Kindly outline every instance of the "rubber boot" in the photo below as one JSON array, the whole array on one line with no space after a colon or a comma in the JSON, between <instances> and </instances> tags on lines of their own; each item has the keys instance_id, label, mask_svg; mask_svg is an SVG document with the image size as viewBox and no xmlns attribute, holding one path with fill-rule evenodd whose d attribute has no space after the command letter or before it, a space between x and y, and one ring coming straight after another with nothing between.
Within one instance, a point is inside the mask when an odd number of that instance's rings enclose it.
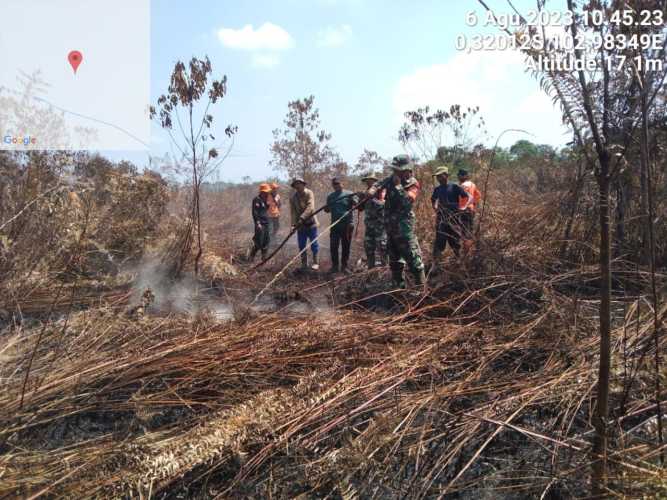
<instances>
[{"instance_id":1,"label":"rubber boot","mask_svg":"<svg viewBox=\"0 0 667 500\"><path fill-rule=\"evenodd\" d=\"M307 270L308 268L308 257L306 252L305 252L301 254L301 270Z\"/></svg>"},{"instance_id":2,"label":"rubber boot","mask_svg":"<svg viewBox=\"0 0 667 500\"><path fill-rule=\"evenodd\" d=\"M313 254L313 262L312 266L311 266L313 270L319 270L319 258L318 254L314 253Z\"/></svg>"},{"instance_id":3,"label":"rubber boot","mask_svg":"<svg viewBox=\"0 0 667 500\"><path fill-rule=\"evenodd\" d=\"M375 267L375 254L370 252L368 253L367 254L367 265L368 269L371 269Z\"/></svg>"},{"instance_id":4,"label":"rubber boot","mask_svg":"<svg viewBox=\"0 0 667 500\"><path fill-rule=\"evenodd\" d=\"M262 261L265 261L267 259L268 255L268 249L262 249L261 253L262 257Z\"/></svg>"}]
</instances>

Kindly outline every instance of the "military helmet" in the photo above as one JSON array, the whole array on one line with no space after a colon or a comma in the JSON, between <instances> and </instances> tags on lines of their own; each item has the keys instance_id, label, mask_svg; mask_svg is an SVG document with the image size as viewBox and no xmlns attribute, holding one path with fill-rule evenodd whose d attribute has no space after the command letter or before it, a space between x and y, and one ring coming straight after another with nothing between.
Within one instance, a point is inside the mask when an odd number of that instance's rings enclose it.
<instances>
[{"instance_id":1,"label":"military helmet","mask_svg":"<svg viewBox=\"0 0 667 500\"><path fill-rule=\"evenodd\" d=\"M363 176L361 180L364 182L368 180L372 180L376 181L378 180L378 176L376 176L373 172L369 172Z\"/></svg>"},{"instance_id":2,"label":"military helmet","mask_svg":"<svg viewBox=\"0 0 667 500\"><path fill-rule=\"evenodd\" d=\"M391 168L396 171L412 171L414 167L414 164L408 155L402 154L393 157L391 164Z\"/></svg>"},{"instance_id":3,"label":"military helmet","mask_svg":"<svg viewBox=\"0 0 667 500\"><path fill-rule=\"evenodd\" d=\"M297 183L302 183L304 186L308 184L302 179L304 178L297 177L292 180L291 184L290 184L293 189Z\"/></svg>"}]
</instances>

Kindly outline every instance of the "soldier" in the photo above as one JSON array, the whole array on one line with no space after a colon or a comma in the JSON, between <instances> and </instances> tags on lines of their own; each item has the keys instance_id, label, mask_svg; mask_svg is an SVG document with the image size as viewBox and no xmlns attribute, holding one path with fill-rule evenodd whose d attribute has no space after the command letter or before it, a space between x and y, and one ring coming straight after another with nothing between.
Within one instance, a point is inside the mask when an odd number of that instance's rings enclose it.
<instances>
[{"instance_id":1,"label":"soldier","mask_svg":"<svg viewBox=\"0 0 667 500\"><path fill-rule=\"evenodd\" d=\"M269 184L262 183L259 187L259 191L258 196L253 199L252 206L252 215L255 227L254 229L253 246L250 257L253 261L258 251L261 251L262 259L266 258L270 241L270 236L268 210L267 200L270 195L271 188Z\"/></svg>"},{"instance_id":2,"label":"soldier","mask_svg":"<svg viewBox=\"0 0 667 500\"><path fill-rule=\"evenodd\" d=\"M344 190L340 178L332 178L332 184L333 192L328 195L326 206L323 211L331 214L330 245L331 261L332 263L330 273L335 274L340 270L344 273L348 273L348 264L349 260L351 243L354 229L352 207L357 204L357 199L355 194L348 190ZM340 259L338 249L342 244L342 249Z\"/></svg>"},{"instance_id":3,"label":"soldier","mask_svg":"<svg viewBox=\"0 0 667 500\"><path fill-rule=\"evenodd\" d=\"M413 209L413 205L420 191L419 182L412 176L414 165L407 155L398 155L393 158L391 165L394 174L380 183L375 185L367 191L368 196L374 197L381 187L387 187L384 218L388 241L387 247L393 283L397 288L405 288L405 283L403 270L406 264L414 277L416 286L423 285L425 281L424 266L422 261L421 252L415 230L416 219Z\"/></svg>"},{"instance_id":4,"label":"soldier","mask_svg":"<svg viewBox=\"0 0 667 500\"><path fill-rule=\"evenodd\" d=\"M383 187L377 190L374 196L359 207L359 211L365 211L364 221L365 227L364 246L367 259L367 265L369 269L373 269L378 261L382 266L386 265L387 237L384 222L384 212L386 191ZM366 185L369 190L378 180L377 176L371 173L361 179ZM376 262L376 254L379 258Z\"/></svg>"},{"instance_id":5,"label":"soldier","mask_svg":"<svg viewBox=\"0 0 667 500\"><path fill-rule=\"evenodd\" d=\"M315 207L314 194L311 190L306 188L306 182L300 178L295 178L291 184L294 192L289 199L292 228L297 230L298 246L301 253L301 269L305 271L308 267L308 261L306 247L309 239L313 258L312 270L319 270L319 264L318 255L319 249L318 240L318 228L319 224L316 216L314 215Z\"/></svg>"}]
</instances>

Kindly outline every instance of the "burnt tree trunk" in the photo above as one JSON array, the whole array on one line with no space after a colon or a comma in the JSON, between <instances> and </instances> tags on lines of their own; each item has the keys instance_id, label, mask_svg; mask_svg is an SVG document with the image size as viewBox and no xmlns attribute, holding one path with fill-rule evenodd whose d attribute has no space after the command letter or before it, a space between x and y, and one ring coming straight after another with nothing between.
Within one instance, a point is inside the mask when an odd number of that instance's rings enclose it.
<instances>
[{"instance_id":1,"label":"burnt tree trunk","mask_svg":"<svg viewBox=\"0 0 667 500\"><path fill-rule=\"evenodd\" d=\"M610 369L611 303L611 259L610 214L610 159L608 151L604 149L599 156L600 168L598 177L600 238L599 247L600 293L599 320L600 335L599 368L596 409L593 422L596 432L593 444L593 495L602 495L607 476L607 427Z\"/></svg>"},{"instance_id":2,"label":"burnt tree trunk","mask_svg":"<svg viewBox=\"0 0 667 500\"><path fill-rule=\"evenodd\" d=\"M625 247L626 235L626 211L627 205L626 192L621 177L616 177L614 184L614 189L616 193L615 220L615 228L613 250L614 259L622 256Z\"/></svg>"}]
</instances>

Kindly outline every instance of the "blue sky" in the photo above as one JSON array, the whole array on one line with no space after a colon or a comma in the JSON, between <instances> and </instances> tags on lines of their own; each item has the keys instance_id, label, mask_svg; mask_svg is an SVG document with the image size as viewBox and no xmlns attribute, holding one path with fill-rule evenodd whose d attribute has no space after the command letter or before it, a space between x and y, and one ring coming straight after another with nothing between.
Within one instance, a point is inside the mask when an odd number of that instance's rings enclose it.
<instances>
[{"instance_id":1,"label":"blue sky","mask_svg":"<svg viewBox=\"0 0 667 500\"><path fill-rule=\"evenodd\" d=\"M522 59L515 53L490 51L466 55L454 49L455 36L494 31L489 28L467 27L464 21L467 10L483 11L476 1L417 0L412 2L393 0L296 0L239 2L203 0L188 1L152 0L151 90L154 98L165 91L174 62L209 55L215 73L228 75L228 96L212 110L220 137L225 125L233 122L239 129L232 154L221 168L220 180L239 180L246 175L257 181L274 173L268 165L273 128L281 127L288 101L314 94L324 128L333 134L332 143L347 162L354 163L364 148L375 150L387 158L403 151L395 138L403 111L427 104L443 108L455 103L479 105L488 125L490 144L504 128L525 128L535 135L529 139L558 146L570 140L560 124L560 113L551 106L550 99L540 93L538 83L523 71ZM154 153L168 150L164 135L154 128ZM144 164L146 155L114 153L112 158L126 158ZM503 1L488 2L502 12L509 10ZM521 8L531 8L534 2L514 2ZM523 137L508 135L505 146Z\"/></svg>"}]
</instances>

